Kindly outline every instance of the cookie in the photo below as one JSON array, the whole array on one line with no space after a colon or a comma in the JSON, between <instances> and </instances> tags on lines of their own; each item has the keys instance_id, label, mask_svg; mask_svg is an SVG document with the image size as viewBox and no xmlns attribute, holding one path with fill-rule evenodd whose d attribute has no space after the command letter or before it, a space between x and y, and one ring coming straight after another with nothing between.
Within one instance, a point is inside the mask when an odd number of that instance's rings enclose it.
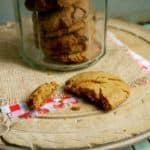
<instances>
[{"instance_id":1,"label":"cookie","mask_svg":"<svg viewBox=\"0 0 150 150\"><path fill-rule=\"evenodd\" d=\"M28 100L29 107L32 109L37 109L41 107L45 102L46 99L52 96L53 96L53 93L54 95L58 87L58 84L55 82L49 82L51 83L46 83L38 87L30 96Z\"/></svg>"},{"instance_id":2,"label":"cookie","mask_svg":"<svg viewBox=\"0 0 150 150\"><path fill-rule=\"evenodd\" d=\"M26 8L32 11L38 11L43 12L50 11L55 9L59 9L57 8L59 7L56 0L26 0L25 3Z\"/></svg>"},{"instance_id":3,"label":"cookie","mask_svg":"<svg viewBox=\"0 0 150 150\"><path fill-rule=\"evenodd\" d=\"M64 28L62 27L58 29L58 27L56 31L49 31L48 29L44 28L43 29L41 25L38 27L40 27L40 31L41 33L46 35L46 37L52 38L56 38L61 37L70 33L75 32L85 27L89 20L90 19L86 19L82 20L74 24L73 24L68 28Z\"/></svg>"},{"instance_id":4,"label":"cookie","mask_svg":"<svg viewBox=\"0 0 150 150\"><path fill-rule=\"evenodd\" d=\"M57 46L51 47L54 46L49 43L53 42L46 39L45 40L43 39L40 41L44 40L43 41L41 44L42 49L43 51L46 55L47 56L55 56L64 55L69 54L67 55L72 54L74 54L80 52L81 52L87 49L88 45L88 41L85 41L81 43L75 44L71 46L68 45L68 47L63 45L62 46L60 42ZM62 40L61 42L63 42Z\"/></svg>"},{"instance_id":5,"label":"cookie","mask_svg":"<svg viewBox=\"0 0 150 150\"><path fill-rule=\"evenodd\" d=\"M56 55L57 56L53 55L52 57L54 60L68 64L76 64L86 62L91 60L97 57L101 52L101 47L100 43L99 43L95 41L93 41L85 51L77 53L72 54Z\"/></svg>"},{"instance_id":6,"label":"cookie","mask_svg":"<svg viewBox=\"0 0 150 150\"><path fill-rule=\"evenodd\" d=\"M41 33L41 47L49 56L52 55L69 54L73 54L78 52L82 52L87 49L91 39L91 34L93 34L94 30L94 26L87 24L85 27L75 32L73 32L69 34L59 37L55 38L50 38L45 35Z\"/></svg>"},{"instance_id":7,"label":"cookie","mask_svg":"<svg viewBox=\"0 0 150 150\"><path fill-rule=\"evenodd\" d=\"M114 109L124 102L125 101L126 101L130 94L130 89L127 83L121 79L117 76L109 73L98 71L94 71L92 72L86 72L76 75L70 79L66 82L66 90L69 92L76 94L76 95L86 97L94 103L101 107L106 111L108 111Z\"/></svg>"},{"instance_id":8,"label":"cookie","mask_svg":"<svg viewBox=\"0 0 150 150\"><path fill-rule=\"evenodd\" d=\"M76 3L76 2L78 2L79 0L57 0L57 3L60 7L68 7ZM81 1L81 0L80 1Z\"/></svg>"},{"instance_id":9,"label":"cookie","mask_svg":"<svg viewBox=\"0 0 150 150\"><path fill-rule=\"evenodd\" d=\"M84 82L88 81L104 83L110 81L122 81L119 77L113 74L105 72L99 71L90 71L92 72L88 72L82 73L71 78L67 83L71 84L69 83L79 82L83 81Z\"/></svg>"},{"instance_id":10,"label":"cookie","mask_svg":"<svg viewBox=\"0 0 150 150\"><path fill-rule=\"evenodd\" d=\"M86 24L88 16L89 10L89 4L88 0L83 0L69 7L67 7L57 11L42 13L40 12L38 16L40 31L41 32L45 33L43 34L48 34L49 37L56 37L64 35L62 34L67 34L71 32L73 32L77 30L82 28Z\"/></svg>"},{"instance_id":11,"label":"cookie","mask_svg":"<svg viewBox=\"0 0 150 150\"><path fill-rule=\"evenodd\" d=\"M42 12L51 11L57 9L63 8L64 7L68 7L79 1L80 0L26 0L25 3L26 8L32 11L36 11L34 10Z\"/></svg>"}]
</instances>

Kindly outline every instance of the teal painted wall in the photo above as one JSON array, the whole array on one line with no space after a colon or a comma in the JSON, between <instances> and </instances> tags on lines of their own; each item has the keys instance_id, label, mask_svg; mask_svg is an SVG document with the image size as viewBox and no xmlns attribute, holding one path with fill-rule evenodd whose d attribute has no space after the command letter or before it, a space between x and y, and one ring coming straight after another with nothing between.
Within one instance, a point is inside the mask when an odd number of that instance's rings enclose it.
<instances>
[{"instance_id":1,"label":"teal painted wall","mask_svg":"<svg viewBox=\"0 0 150 150\"><path fill-rule=\"evenodd\" d=\"M150 22L150 0L108 0L109 2L109 12L110 16L121 17L134 21L141 20L149 20ZM13 8L12 7L13 0L0 0L0 23L4 23L8 21L9 20L14 20ZM104 1L106 0L91 0L97 9L103 8L104 6ZM25 0L19 0L23 2Z\"/></svg>"}]
</instances>

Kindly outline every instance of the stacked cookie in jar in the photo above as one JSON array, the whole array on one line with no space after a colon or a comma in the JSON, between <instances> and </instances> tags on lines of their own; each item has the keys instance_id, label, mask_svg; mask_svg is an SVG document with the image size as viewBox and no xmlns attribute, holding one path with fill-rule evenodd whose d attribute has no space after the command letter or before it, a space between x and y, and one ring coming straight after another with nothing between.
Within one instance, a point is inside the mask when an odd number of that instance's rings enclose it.
<instances>
[{"instance_id":1,"label":"stacked cookie in jar","mask_svg":"<svg viewBox=\"0 0 150 150\"><path fill-rule=\"evenodd\" d=\"M96 30L95 25L93 19L93 14L90 7L90 0L31 0L26 0L25 4L28 9L33 11L33 19L35 36L36 42L41 49L44 53L46 57L59 62L69 64L77 64L85 62L93 59L97 57L101 50L101 45L97 42L96 37Z\"/></svg>"}]
</instances>

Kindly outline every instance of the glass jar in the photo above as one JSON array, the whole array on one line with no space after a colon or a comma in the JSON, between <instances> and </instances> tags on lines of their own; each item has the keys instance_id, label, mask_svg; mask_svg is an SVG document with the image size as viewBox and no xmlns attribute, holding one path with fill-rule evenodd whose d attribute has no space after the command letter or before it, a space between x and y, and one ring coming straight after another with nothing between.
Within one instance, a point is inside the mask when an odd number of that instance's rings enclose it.
<instances>
[{"instance_id":1,"label":"glass jar","mask_svg":"<svg viewBox=\"0 0 150 150\"><path fill-rule=\"evenodd\" d=\"M20 29L21 37L21 44L20 53L24 61L33 66L42 69L48 69L64 71L79 69L86 67L100 60L105 53L106 26L107 20L107 0L93 1L95 0L56 0L14 0L16 15L16 19L18 23ZM100 12L97 18L96 10L93 6L100 3L100 7L98 8Z\"/></svg>"}]
</instances>

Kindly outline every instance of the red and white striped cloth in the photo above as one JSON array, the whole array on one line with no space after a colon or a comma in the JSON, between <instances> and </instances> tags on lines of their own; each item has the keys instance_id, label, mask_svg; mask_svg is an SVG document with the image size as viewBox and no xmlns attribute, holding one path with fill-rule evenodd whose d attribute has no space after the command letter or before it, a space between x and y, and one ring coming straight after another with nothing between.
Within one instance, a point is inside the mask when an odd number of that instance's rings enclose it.
<instances>
[{"instance_id":1,"label":"red and white striped cloth","mask_svg":"<svg viewBox=\"0 0 150 150\"><path fill-rule=\"evenodd\" d=\"M34 117L38 117L39 115L54 111L56 111L56 110L65 108L69 106L71 106L78 103L80 101L77 98L68 96L61 96L58 98L50 98L46 100L44 105L40 108L37 110L31 111L28 106L26 102L21 102L0 107L1 112L8 115L11 118L23 118L25 119Z\"/></svg>"}]
</instances>

